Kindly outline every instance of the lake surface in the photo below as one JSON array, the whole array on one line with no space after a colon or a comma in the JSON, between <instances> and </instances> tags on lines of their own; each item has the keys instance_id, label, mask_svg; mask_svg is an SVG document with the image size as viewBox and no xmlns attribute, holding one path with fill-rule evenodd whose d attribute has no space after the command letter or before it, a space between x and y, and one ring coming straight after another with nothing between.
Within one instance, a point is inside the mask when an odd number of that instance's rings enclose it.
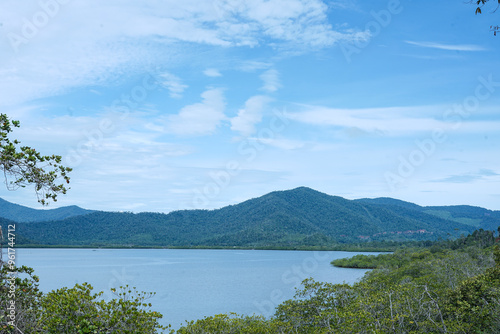
<instances>
[{"instance_id":1,"label":"lake surface","mask_svg":"<svg viewBox=\"0 0 500 334\"><path fill-rule=\"evenodd\" d=\"M141 291L156 292L155 296L149 300L153 305L152 309L163 314L162 324L172 324L173 328L178 328L186 320L193 320L220 313L235 312L239 314L259 314L267 317L272 315L276 306L282 302L293 297L295 290L303 279L311 277L319 281L335 283L352 283L360 279L367 270L336 268L329 263L334 259L353 256L357 254L376 254L374 253L243 250L189 250L167 249L16 249L16 264L32 267L40 278L40 289L45 292L65 286L72 287L77 283L89 282L96 291L105 291L104 298L111 299L110 288L117 288L127 284Z\"/></svg>"}]
</instances>

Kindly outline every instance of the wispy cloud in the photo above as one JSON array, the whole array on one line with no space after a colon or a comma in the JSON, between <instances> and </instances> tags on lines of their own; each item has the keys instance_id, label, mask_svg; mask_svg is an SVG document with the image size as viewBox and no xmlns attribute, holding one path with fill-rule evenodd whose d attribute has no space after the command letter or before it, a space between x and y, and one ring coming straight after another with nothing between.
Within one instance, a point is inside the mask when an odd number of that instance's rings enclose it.
<instances>
[{"instance_id":1,"label":"wispy cloud","mask_svg":"<svg viewBox=\"0 0 500 334\"><path fill-rule=\"evenodd\" d=\"M483 51L487 50L487 49L481 46L472 44L448 44L432 42L424 42L408 41L404 41L408 44L409 44L421 47L439 49L443 50L456 51Z\"/></svg>"},{"instance_id":2,"label":"wispy cloud","mask_svg":"<svg viewBox=\"0 0 500 334\"><path fill-rule=\"evenodd\" d=\"M209 77L220 77L223 75L217 69L213 68L209 68L203 71L204 75L208 76Z\"/></svg>"},{"instance_id":3,"label":"wispy cloud","mask_svg":"<svg viewBox=\"0 0 500 334\"><path fill-rule=\"evenodd\" d=\"M337 0L329 2L329 7L337 9L347 10L360 11L361 11L358 4L356 2L349 0Z\"/></svg>"},{"instance_id":4,"label":"wispy cloud","mask_svg":"<svg viewBox=\"0 0 500 334\"><path fill-rule=\"evenodd\" d=\"M239 69L246 72L253 72L259 70L267 69L271 67L273 63L259 61L251 60L245 60L238 66L238 70Z\"/></svg>"},{"instance_id":5,"label":"wispy cloud","mask_svg":"<svg viewBox=\"0 0 500 334\"><path fill-rule=\"evenodd\" d=\"M307 124L324 127L337 127L343 129L354 129L358 132L374 133L378 135L399 136L406 136L413 133L420 132L428 132L436 129L453 131L454 132L482 133L485 131L500 131L500 121L496 120L486 121L461 119L460 123L456 123L456 120L450 122L443 114L448 109L443 106L394 107L379 108L345 109L330 108L318 106L305 106L306 110L301 112L289 112L286 114L289 119Z\"/></svg>"},{"instance_id":6,"label":"wispy cloud","mask_svg":"<svg viewBox=\"0 0 500 334\"><path fill-rule=\"evenodd\" d=\"M119 3L90 0L83 2L70 2L60 7L50 20L34 34L28 38L23 37L23 23L44 10L33 1L31 6L19 6L12 2L2 3L0 14L3 33L19 35L24 42L14 46L11 38L0 39L0 61L2 65L0 80L0 90L5 95L0 104L9 105L63 93L80 86L104 84L122 79L126 74L134 75L142 71L156 68L160 65L189 62L198 56L189 49L199 46L235 48L246 46L258 47L268 45L277 49L300 49L329 47L342 40L355 40L358 36L347 28L333 28L327 20L328 6L319 0L272 0L266 1L222 0L208 1L188 0L177 3L150 0L139 2L125 1ZM184 88L183 84L173 78L167 78L171 96L178 97ZM214 69L205 72L210 76L218 75Z\"/></svg>"},{"instance_id":7,"label":"wispy cloud","mask_svg":"<svg viewBox=\"0 0 500 334\"><path fill-rule=\"evenodd\" d=\"M206 90L206 91L201 94L202 102L183 107L177 115L171 115L166 117L165 121L165 126L168 132L180 135L195 135L195 136L211 134L215 132L217 127L226 117L224 113L226 103L224 97L222 89L216 88Z\"/></svg>"},{"instance_id":8,"label":"wispy cloud","mask_svg":"<svg viewBox=\"0 0 500 334\"><path fill-rule=\"evenodd\" d=\"M271 100L269 97L265 96L258 95L250 98L246 101L244 108L240 109L237 116L231 119L231 130L239 132L242 136L246 137L250 135L255 132L255 125L261 121L264 110L267 105Z\"/></svg>"},{"instance_id":9,"label":"wispy cloud","mask_svg":"<svg viewBox=\"0 0 500 334\"><path fill-rule=\"evenodd\" d=\"M355 128L360 131L382 133L389 135L393 135L399 133L406 133L409 131L426 131L443 126L441 122L431 118L408 116L403 116L407 111L405 107L376 108L356 109L341 109L321 107L308 107L306 111L286 114L291 119L302 123L320 126L330 126L351 129Z\"/></svg>"},{"instance_id":10,"label":"wispy cloud","mask_svg":"<svg viewBox=\"0 0 500 334\"><path fill-rule=\"evenodd\" d=\"M430 182L449 183L468 183L476 181L485 179L491 177L500 175L494 171L489 169L480 169L479 171L453 175L451 175L445 178L433 180Z\"/></svg>"},{"instance_id":11,"label":"wispy cloud","mask_svg":"<svg viewBox=\"0 0 500 334\"><path fill-rule=\"evenodd\" d=\"M278 90L281 86L279 79L279 75L278 71L274 69L270 69L262 74L260 77L264 84L263 85L261 89L268 92L274 92Z\"/></svg>"},{"instance_id":12,"label":"wispy cloud","mask_svg":"<svg viewBox=\"0 0 500 334\"><path fill-rule=\"evenodd\" d=\"M239 17L239 23L225 21L219 25L228 36L245 36L245 39L240 39L238 44L255 45L259 43L258 34L271 39L285 41L296 46L312 46L317 47L330 46L339 41L347 39L351 40L357 38L351 31L335 31L328 22L327 17L328 6L321 1L311 0L286 0L252 1L237 0L232 2L216 1L215 5L221 17Z\"/></svg>"},{"instance_id":13,"label":"wispy cloud","mask_svg":"<svg viewBox=\"0 0 500 334\"><path fill-rule=\"evenodd\" d=\"M279 149L286 150L294 150L298 149L303 148L305 147L306 143L302 141L295 140L283 138L249 138L249 140L252 140L262 144L268 145Z\"/></svg>"},{"instance_id":14,"label":"wispy cloud","mask_svg":"<svg viewBox=\"0 0 500 334\"><path fill-rule=\"evenodd\" d=\"M172 98L181 98L184 91L188 86L183 84L180 78L170 73L166 72L161 74L160 73L159 78L162 80L161 85L162 85L168 89L169 93Z\"/></svg>"}]
</instances>

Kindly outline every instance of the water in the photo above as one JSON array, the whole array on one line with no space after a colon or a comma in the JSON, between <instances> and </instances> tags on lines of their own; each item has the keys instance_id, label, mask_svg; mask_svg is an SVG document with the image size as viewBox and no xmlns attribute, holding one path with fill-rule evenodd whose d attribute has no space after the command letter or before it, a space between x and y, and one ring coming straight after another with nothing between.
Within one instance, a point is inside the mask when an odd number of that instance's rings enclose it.
<instances>
[{"instance_id":1,"label":"water","mask_svg":"<svg viewBox=\"0 0 500 334\"><path fill-rule=\"evenodd\" d=\"M337 283L352 283L360 279L367 270L338 268L331 266L330 262L334 259L370 253L337 252L275 251L253 250L190 250L156 249L16 249L16 264L32 267L40 278L40 289L45 292L65 286L70 287L77 283L89 282L96 291L105 291L104 298L111 299L110 288L116 288L122 285L135 286L139 291L156 292L155 296L147 301L153 304L152 309L163 314L162 324L172 324L173 328L178 328L184 321L198 319L220 313L235 312L239 314L259 314L268 317L274 313L274 307L285 300L293 297L295 290L303 279L311 277L318 281Z\"/></svg>"}]
</instances>

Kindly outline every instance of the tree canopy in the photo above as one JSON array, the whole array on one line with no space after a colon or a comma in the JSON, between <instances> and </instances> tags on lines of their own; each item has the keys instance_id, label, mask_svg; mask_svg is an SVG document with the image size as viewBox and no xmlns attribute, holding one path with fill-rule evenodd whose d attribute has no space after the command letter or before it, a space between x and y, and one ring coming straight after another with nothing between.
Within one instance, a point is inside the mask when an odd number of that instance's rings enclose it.
<instances>
[{"instance_id":1,"label":"tree canopy","mask_svg":"<svg viewBox=\"0 0 500 334\"><path fill-rule=\"evenodd\" d=\"M6 114L0 114L0 169L4 174L7 189L14 190L32 184L34 185L38 200L42 205L46 205L51 201L57 201L58 194L65 194L68 189L64 186L71 181L68 174L72 169L61 164L62 158L57 155L43 155L34 148L27 146L20 146L20 141L9 139L9 134L16 128L20 126L20 122L15 120L10 120ZM58 179L64 179L63 183L58 184Z\"/></svg>"}]
</instances>

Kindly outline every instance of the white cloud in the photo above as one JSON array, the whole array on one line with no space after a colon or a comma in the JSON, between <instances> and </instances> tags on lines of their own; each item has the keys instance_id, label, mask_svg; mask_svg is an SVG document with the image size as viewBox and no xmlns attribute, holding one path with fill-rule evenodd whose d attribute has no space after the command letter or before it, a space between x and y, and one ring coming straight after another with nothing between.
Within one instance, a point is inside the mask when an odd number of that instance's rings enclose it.
<instances>
[{"instance_id":1,"label":"white cloud","mask_svg":"<svg viewBox=\"0 0 500 334\"><path fill-rule=\"evenodd\" d=\"M171 97L174 98L181 98L184 91L188 86L183 84L180 78L170 73L166 72L159 75L159 79L160 77L162 81L160 84L167 88L169 91Z\"/></svg>"},{"instance_id":2,"label":"white cloud","mask_svg":"<svg viewBox=\"0 0 500 334\"><path fill-rule=\"evenodd\" d=\"M414 119L398 117L392 108L354 109L340 109L321 107L309 107L307 111L294 113L287 113L287 117L293 120L308 124L323 126L333 126L345 128L357 128L364 131L375 132L407 131L411 128L413 130L431 129L440 125L440 123L432 119Z\"/></svg>"},{"instance_id":3,"label":"white cloud","mask_svg":"<svg viewBox=\"0 0 500 334\"><path fill-rule=\"evenodd\" d=\"M259 143L285 150L293 150L303 148L305 147L306 143L302 141L293 140L289 139L281 138L255 138L251 137L253 138L249 138L249 140L253 140Z\"/></svg>"},{"instance_id":4,"label":"white cloud","mask_svg":"<svg viewBox=\"0 0 500 334\"><path fill-rule=\"evenodd\" d=\"M226 103L225 102L222 89L215 88L207 90L201 94L202 102L183 107L178 115L171 115L167 117L165 126L168 132L180 135L206 135L213 134L216 130L217 126L226 118L224 111Z\"/></svg>"},{"instance_id":5,"label":"white cloud","mask_svg":"<svg viewBox=\"0 0 500 334\"><path fill-rule=\"evenodd\" d=\"M240 70L247 72L253 72L257 70L266 69L272 66L272 64L270 63L258 61L245 60L239 67Z\"/></svg>"},{"instance_id":6,"label":"white cloud","mask_svg":"<svg viewBox=\"0 0 500 334\"><path fill-rule=\"evenodd\" d=\"M45 117L36 110L44 106L38 106L32 110L13 110L12 118L21 120L21 128L15 129L14 138L22 140L22 145L33 146L43 154L57 154L62 156L64 165L75 168L70 174L71 180L68 196L60 196L58 202L50 205L52 207L62 205L79 205L83 207L106 210L114 210L121 208L131 210L130 203L139 203L143 201L149 205L158 200L160 194L164 191L166 182L174 182L182 178L183 172L182 167L172 167L172 159L190 154L195 150L191 146L183 143L160 140L161 134L149 131L147 125L151 121L150 115L143 113L130 113L127 118L121 119L119 114L114 115L110 113L100 116L85 116L81 117L61 116ZM10 193L11 201L32 206L37 205L32 186L23 190ZM113 126L103 128L104 121ZM150 191L143 191L146 186ZM139 199L134 194L140 193ZM0 189L3 198L5 193ZM165 206L165 210L173 208Z\"/></svg>"},{"instance_id":7,"label":"white cloud","mask_svg":"<svg viewBox=\"0 0 500 334\"><path fill-rule=\"evenodd\" d=\"M279 75L278 71L274 69L270 69L262 74L260 77L261 80L263 80L264 84L261 89L268 92L274 92L278 90L281 86L279 79Z\"/></svg>"},{"instance_id":8,"label":"white cloud","mask_svg":"<svg viewBox=\"0 0 500 334\"><path fill-rule=\"evenodd\" d=\"M405 41L406 43L417 46L428 48L432 48L444 50L455 51L484 51L488 49L478 45L468 44L448 44L432 42L423 42L409 41Z\"/></svg>"},{"instance_id":9,"label":"white cloud","mask_svg":"<svg viewBox=\"0 0 500 334\"><path fill-rule=\"evenodd\" d=\"M337 1L332 1L329 3L329 7L337 9L358 11L361 11L360 7L359 9L359 4L351 0L335 0Z\"/></svg>"},{"instance_id":10,"label":"white cloud","mask_svg":"<svg viewBox=\"0 0 500 334\"><path fill-rule=\"evenodd\" d=\"M219 77L223 75L217 69L213 68L209 68L203 71L204 75L208 76L209 77Z\"/></svg>"},{"instance_id":11,"label":"white cloud","mask_svg":"<svg viewBox=\"0 0 500 334\"><path fill-rule=\"evenodd\" d=\"M484 121L446 116L445 112L447 109L441 106L399 107L352 109L340 109L321 107L308 106L306 111L300 112L285 113L288 118L302 123L320 126L331 126L372 133L393 136L407 135L411 133L426 131L431 131L435 129L457 132L467 132L471 133L475 132L496 131L500 130L500 121ZM419 109L421 113L416 113Z\"/></svg>"},{"instance_id":12,"label":"white cloud","mask_svg":"<svg viewBox=\"0 0 500 334\"><path fill-rule=\"evenodd\" d=\"M255 132L255 125L261 122L264 109L271 100L269 97L259 95L249 98L246 102L244 108L239 110L237 116L231 119L231 130L240 132L242 136L248 136Z\"/></svg>"},{"instance_id":13,"label":"white cloud","mask_svg":"<svg viewBox=\"0 0 500 334\"><path fill-rule=\"evenodd\" d=\"M345 38L352 38L349 33L334 31L328 22L326 17L326 13L328 9L327 5L320 1L310 0L272 0L270 1L258 0L250 2L241 0L229 2L233 5L228 9L236 12L242 17L248 20L245 24L249 25L248 31L256 30L260 31L266 36L270 38L291 42L295 45L312 46L328 46L332 45L336 42Z\"/></svg>"},{"instance_id":14,"label":"white cloud","mask_svg":"<svg viewBox=\"0 0 500 334\"><path fill-rule=\"evenodd\" d=\"M40 1L26 0L21 7L14 1L3 1L0 13L1 28L7 37L0 40L0 90L3 94L2 105L13 105L40 98L62 94L76 87L114 83L125 79L127 75L133 75L156 68L156 65L188 63L199 56L190 50L200 45L229 47L270 45L276 48L286 47L303 50L309 47L328 47L339 41L357 39L356 34L346 28L334 29L328 22L327 14L328 8L321 0L271 0L267 1L221 0L210 1L188 0L180 2L147 0L139 2L130 0L101 2L97 0L73 1L56 7L45 24L27 36L25 26L38 13L45 13ZM177 97L185 87L176 80L169 85L171 94ZM23 42L17 44L12 36L19 36Z\"/></svg>"}]
</instances>

